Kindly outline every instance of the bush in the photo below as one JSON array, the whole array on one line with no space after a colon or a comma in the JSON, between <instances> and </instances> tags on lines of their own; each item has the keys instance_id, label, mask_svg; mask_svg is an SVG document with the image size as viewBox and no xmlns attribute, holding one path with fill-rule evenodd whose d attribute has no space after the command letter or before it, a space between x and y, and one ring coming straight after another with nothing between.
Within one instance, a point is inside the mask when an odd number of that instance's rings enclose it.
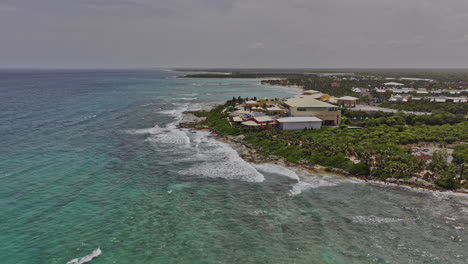
<instances>
[{"instance_id":1,"label":"bush","mask_svg":"<svg viewBox=\"0 0 468 264\"><path fill-rule=\"evenodd\" d=\"M352 165L351 170L350 168L349 172L354 175L367 176L369 175L370 171L369 167L366 164L362 163L359 163Z\"/></svg>"},{"instance_id":2,"label":"bush","mask_svg":"<svg viewBox=\"0 0 468 264\"><path fill-rule=\"evenodd\" d=\"M452 189L457 189L461 188L461 185L460 180L453 177L447 176L449 177L444 177L440 178L435 181L435 184L445 189L449 189L454 190Z\"/></svg>"}]
</instances>

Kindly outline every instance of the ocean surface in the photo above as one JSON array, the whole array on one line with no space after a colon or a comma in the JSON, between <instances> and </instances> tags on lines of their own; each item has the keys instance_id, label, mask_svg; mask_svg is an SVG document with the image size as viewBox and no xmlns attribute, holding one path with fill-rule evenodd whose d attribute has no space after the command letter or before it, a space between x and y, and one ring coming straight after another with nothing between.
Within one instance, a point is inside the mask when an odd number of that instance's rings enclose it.
<instances>
[{"instance_id":1,"label":"ocean surface","mask_svg":"<svg viewBox=\"0 0 468 264\"><path fill-rule=\"evenodd\" d=\"M176 79L180 73L164 71L0 71L0 264L61 263L84 263L94 257L89 263L310 263L468 263L468 200L467 196L367 183L331 175L317 175L269 164L256 165L245 162L229 145L215 140L206 132L193 132L176 128L185 111L199 109L235 97L288 97L297 92L288 88L261 86L258 80L241 79Z\"/></svg>"}]
</instances>

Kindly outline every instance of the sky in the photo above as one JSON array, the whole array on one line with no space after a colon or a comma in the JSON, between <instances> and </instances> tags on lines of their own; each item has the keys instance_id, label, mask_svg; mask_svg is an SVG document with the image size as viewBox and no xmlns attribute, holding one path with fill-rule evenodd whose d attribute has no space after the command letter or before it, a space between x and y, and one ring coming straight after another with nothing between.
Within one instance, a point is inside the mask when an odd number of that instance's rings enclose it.
<instances>
[{"instance_id":1,"label":"sky","mask_svg":"<svg viewBox=\"0 0 468 264\"><path fill-rule=\"evenodd\" d=\"M468 0L463 0L0 0L0 68L131 68L216 67L320 68L415 67L433 68L446 67L468 67Z\"/></svg>"}]
</instances>

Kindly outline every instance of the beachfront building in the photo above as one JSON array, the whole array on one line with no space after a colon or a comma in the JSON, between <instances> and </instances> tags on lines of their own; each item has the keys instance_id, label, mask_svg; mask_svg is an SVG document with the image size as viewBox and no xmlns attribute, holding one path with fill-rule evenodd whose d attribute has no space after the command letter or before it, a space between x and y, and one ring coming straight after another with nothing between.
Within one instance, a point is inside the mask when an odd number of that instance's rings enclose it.
<instances>
[{"instance_id":1,"label":"beachfront building","mask_svg":"<svg viewBox=\"0 0 468 264\"><path fill-rule=\"evenodd\" d=\"M276 121L277 120L272 117L259 114L247 114L242 117L242 121L241 124L246 127L254 128L258 128L262 127L266 128L270 127L270 128L275 126L276 125Z\"/></svg>"},{"instance_id":2,"label":"beachfront building","mask_svg":"<svg viewBox=\"0 0 468 264\"><path fill-rule=\"evenodd\" d=\"M341 122L341 112L336 105L334 105L315 99L311 96L307 96L303 95L287 99L284 104L288 109L288 115L292 117L317 117L323 121L323 125L328 126L338 126Z\"/></svg>"},{"instance_id":3,"label":"beachfront building","mask_svg":"<svg viewBox=\"0 0 468 264\"><path fill-rule=\"evenodd\" d=\"M313 129L320 129L322 125L322 120L316 117L287 117L283 118L277 119L278 125L280 129L285 130L292 130Z\"/></svg>"},{"instance_id":4,"label":"beachfront building","mask_svg":"<svg viewBox=\"0 0 468 264\"><path fill-rule=\"evenodd\" d=\"M339 106L350 108L354 107L356 106L356 102L360 99L355 97L349 96L343 96L345 97L336 98L336 104Z\"/></svg>"}]
</instances>

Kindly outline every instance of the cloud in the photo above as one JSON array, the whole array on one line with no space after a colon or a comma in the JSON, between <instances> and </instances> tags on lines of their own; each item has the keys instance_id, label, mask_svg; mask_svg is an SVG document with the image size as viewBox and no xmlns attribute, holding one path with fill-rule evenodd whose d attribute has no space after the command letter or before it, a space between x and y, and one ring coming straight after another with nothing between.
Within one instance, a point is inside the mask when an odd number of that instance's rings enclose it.
<instances>
[{"instance_id":1,"label":"cloud","mask_svg":"<svg viewBox=\"0 0 468 264\"><path fill-rule=\"evenodd\" d=\"M247 47L250 49L262 49L264 48L264 44L261 42L255 42L251 44Z\"/></svg>"},{"instance_id":2,"label":"cloud","mask_svg":"<svg viewBox=\"0 0 468 264\"><path fill-rule=\"evenodd\" d=\"M313 0L71 0L2 0L0 7L0 32L2 39L0 46L1 67L41 65L53 67L123 67L127 66L150 67L192 66L217 67L310 67L423 66L427 67L466 66L468 59L466 51L466 26L468 22L468 1L454 0Z\"/></svg>"}]
</instances>

